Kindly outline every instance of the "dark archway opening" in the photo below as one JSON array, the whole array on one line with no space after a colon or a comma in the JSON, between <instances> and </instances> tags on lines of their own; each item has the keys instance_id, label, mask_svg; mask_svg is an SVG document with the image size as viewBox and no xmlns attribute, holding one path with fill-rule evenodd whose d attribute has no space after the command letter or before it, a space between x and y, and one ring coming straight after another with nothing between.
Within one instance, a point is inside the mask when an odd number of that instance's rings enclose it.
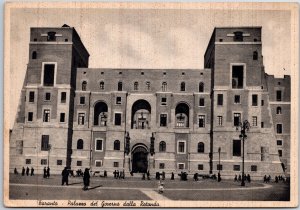
<instances>
[{"instance_id":1,"label":"dark archway opening","mask_svg":"<svg viewBox=\"0 0 300 210\"><path fill-rule=\"evenodd\" d=\"M107 117L108 107L106 103L102 102L98 102L94 107L94 125L96 126L100 125L98 126L106 126L107 124Z\"/></svg>"},{"instance_id":2,"label":"dark archway opening","mask_svg":"<svg viewBox=\"0 0 300 210\"><path fill-rule=\"evenodd\" d=\"M148 153L147 149L142 146L139 146L135 148L132 153L132 172L135 173L146 173L148 168Z\"/></svg>"},{"instance_id":3,"label":"dark archway opening","mask_svg":"<svg viewBox=\"0 0 300 210\"><path fill-rule=\"evenodd\" d=\"M175 111L176 121L176 127L181 127L185 128L189 127L189 106L187 104L183 103L179 103L176 107Z\"/></svg>"},{"instance_id":4,"label":"dark archway opening","mask_svg":"<svg viewBox=\"0 0 300 210\"><path fill-rule=\"evenodd\" d=\"M132 107L131 124L131 128L134 129L146 129L150 128L151 116L150 118L151 112L151 107L149 103L145 100L139 100L135 102Z\"/></svg>"}]
</instances>

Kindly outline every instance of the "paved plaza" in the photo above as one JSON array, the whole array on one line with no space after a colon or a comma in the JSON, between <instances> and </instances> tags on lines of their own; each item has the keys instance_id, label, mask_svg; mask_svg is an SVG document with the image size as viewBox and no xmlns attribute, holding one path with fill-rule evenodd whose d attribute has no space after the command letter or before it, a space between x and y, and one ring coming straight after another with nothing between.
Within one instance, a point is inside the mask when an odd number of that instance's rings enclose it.
<instances>
[{"instance_id":1,"label":"paved plaza","mask_svg":"<svg viewBox=\"0 0 300 210\"><path fill-rule=\"evenodd\" d=\"M179 179L171 180L164 180L165 190L163 194L158 194L158 181L153 179L151 180L143 180L139 177L129 177L124 180L115 179L110 177L106 178L96 177L91 178L90 190L86 191L82 191L83 182L81 177L69 177L69 186L61 186L61 177L57 175L53 175L48 179L44 179L41 175L29 176L25 176L10 174L10 189L9 193L10 199L46 200L67 200L71 199L84 200L198 200L227 201L233 200L240 201L288 201L290 198L290 193L289 184L280 182L278 183L271 182L266 184L261 181L254 181L250 183L246 183L246 187L241 187L239 182L235 182L232 180L223 180L219 182L209 179L201 179L196 182L191 178L187 181L180 181Z\"/></svg>"}]
</instances>

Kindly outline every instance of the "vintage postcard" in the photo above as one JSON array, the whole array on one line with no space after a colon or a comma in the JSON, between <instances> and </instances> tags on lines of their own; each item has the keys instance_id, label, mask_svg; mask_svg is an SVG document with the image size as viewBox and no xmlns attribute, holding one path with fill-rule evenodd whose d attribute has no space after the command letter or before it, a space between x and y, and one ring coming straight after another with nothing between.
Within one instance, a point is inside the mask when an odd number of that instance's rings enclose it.
<instances>
[{"instance_id":1,"label":"vintage postcard","mask_svg":"<svg viewBox=\"0 0 300 210\"><path fill-rule=\"evenodd\" d=\"M299 48L299 5L294 3L112 3L6 2L5 6L4 137L4 206L11 207L293 207L298 206L298 156Z\"/></svg>"}]
</instances>

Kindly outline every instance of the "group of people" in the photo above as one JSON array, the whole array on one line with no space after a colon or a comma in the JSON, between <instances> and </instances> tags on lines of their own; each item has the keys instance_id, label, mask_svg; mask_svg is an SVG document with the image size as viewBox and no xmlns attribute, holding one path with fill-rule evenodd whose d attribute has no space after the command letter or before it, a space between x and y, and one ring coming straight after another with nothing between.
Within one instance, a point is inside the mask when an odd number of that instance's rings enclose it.
<instances>
[{"instance_id":1,"label":"group of people","mask_svg":"<svg viewBox=\"0 0 300 210\"><path fill-rule=\"evenodd\" d=\"M115 170L113 173L115 179L125 179L125 171L124 170L122 171ZM107 177L107 173L105 170L104 175L104 177Z\"/></svg>"},{"instance_id":2,"label":"group of people","mask_svg":"<svg viewBox=\"0 0 300 210\"><path fill-rule=\"evenodd\" d=\"M45 168L47 167L44 167L43 172L43 178L50 178L50 168L49 167Z\"/></svg>"},{"instance_id":3,"label":"group of people","mask_svg":"<svg viewBox=\"0 0 300 210\"><path fill-rule=\"evenodd\" d=\"M250 174L246 175L245 173L244 176L244 180L249 182L250 183L251 182L251 178ZM237 182L238 180L238 182L242 181L242 177L239 173L239 176L235 175L234 181Z\"/></svg>"},{"instance_id":4,"label":"group of people","mask_svg":"<svg viewBox=\"0 0 300 210\"><path fill-rule=\"evenodd\" d=\"M25 173L28 177L30 172L30 176L34 176L34 169L32 166L30 170L28 166L25 170L25 167L22 167L22 173L21 171L22 176L25 176ZM17 169L18 168L14 168L14 174L18 175L19 173Z\"/></svg>"},{"instance_id":5,"label":"group of people","mask_svg":"<svg viewBox=\"0 0 300 210\"><path fill-rule=\"evenodd\" d=\"M86 168L83 174L83 181L84 185L83 189L84 191L88 190L88 189L90 182L90 173L88 168ZM68 181L69 175L69 171L68 167L65 167L62 172L61 174L62 176L62 184L60 185L65 185L63 184L69 185Z\"/></svg>"},{"instance_id":6,"label":"group of people","mask_svg":"<svg viewBox=\"0 0 300 210\"><path fill-rule=\"evenodd\" d=\"M283 181L284 183L285 179L283 176L279 175L280 176L275 176L275 178L274 182L277 183L280 181ZM266 174L263 179L264 184L265 183L269 183L271 180L271 176L269 175L267 176Z\"/></svg>"}]
</instances>

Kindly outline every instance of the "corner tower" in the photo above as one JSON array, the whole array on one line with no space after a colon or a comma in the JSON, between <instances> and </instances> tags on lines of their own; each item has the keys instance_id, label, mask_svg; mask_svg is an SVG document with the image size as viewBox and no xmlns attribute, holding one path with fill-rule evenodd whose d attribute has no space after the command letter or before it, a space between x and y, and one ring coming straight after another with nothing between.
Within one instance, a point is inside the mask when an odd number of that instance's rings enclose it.
<instances>
[{"instance_id":1,"label":"corner tower","mask_svg":"<svg viewBox=\"0 0 300 210\"><path fill-rule=\"evenodd\" d=\"M254 178L264 176L265 174L278 175L283 173L276 145L276 141L272 116L269 100L269 93L264 72L261 37L261 27L227 27L223 28L215 28L204 57L205 68L212 68L212 106L212 118L211 123L212 127L211 146L211 169L212 173L217 173L220 169L223 176L231 176L235 174L240 174L242 170L242 141L239 136L240 132L236 130L239 124L247 119L250 123L250 129L247 133L248 137L245 141L245 174L251 174ZM220 165L216 154L220 148Z\"/></svg>"},{"instance_id":2,"label":"corner tower","mask_svg":"<svg viewBox=\"0 0 300 210\"><path fill-rule=\"evenodd\" d=\"M10 145L10 168L19 168L24 166L33 167L39 172L45 167L50 167L51 171L62 170L63 166L70 165L70 159L72 139L73 116L74 104L74 95L76 87L76 71L77 67L88 67L88 63L89 53L81 42L80 38L75 29L64 24L61 28L31 28L30 34L29 57L26 74L21 94L16 121L11 134Z\"/></svg>"}]
</instances>

